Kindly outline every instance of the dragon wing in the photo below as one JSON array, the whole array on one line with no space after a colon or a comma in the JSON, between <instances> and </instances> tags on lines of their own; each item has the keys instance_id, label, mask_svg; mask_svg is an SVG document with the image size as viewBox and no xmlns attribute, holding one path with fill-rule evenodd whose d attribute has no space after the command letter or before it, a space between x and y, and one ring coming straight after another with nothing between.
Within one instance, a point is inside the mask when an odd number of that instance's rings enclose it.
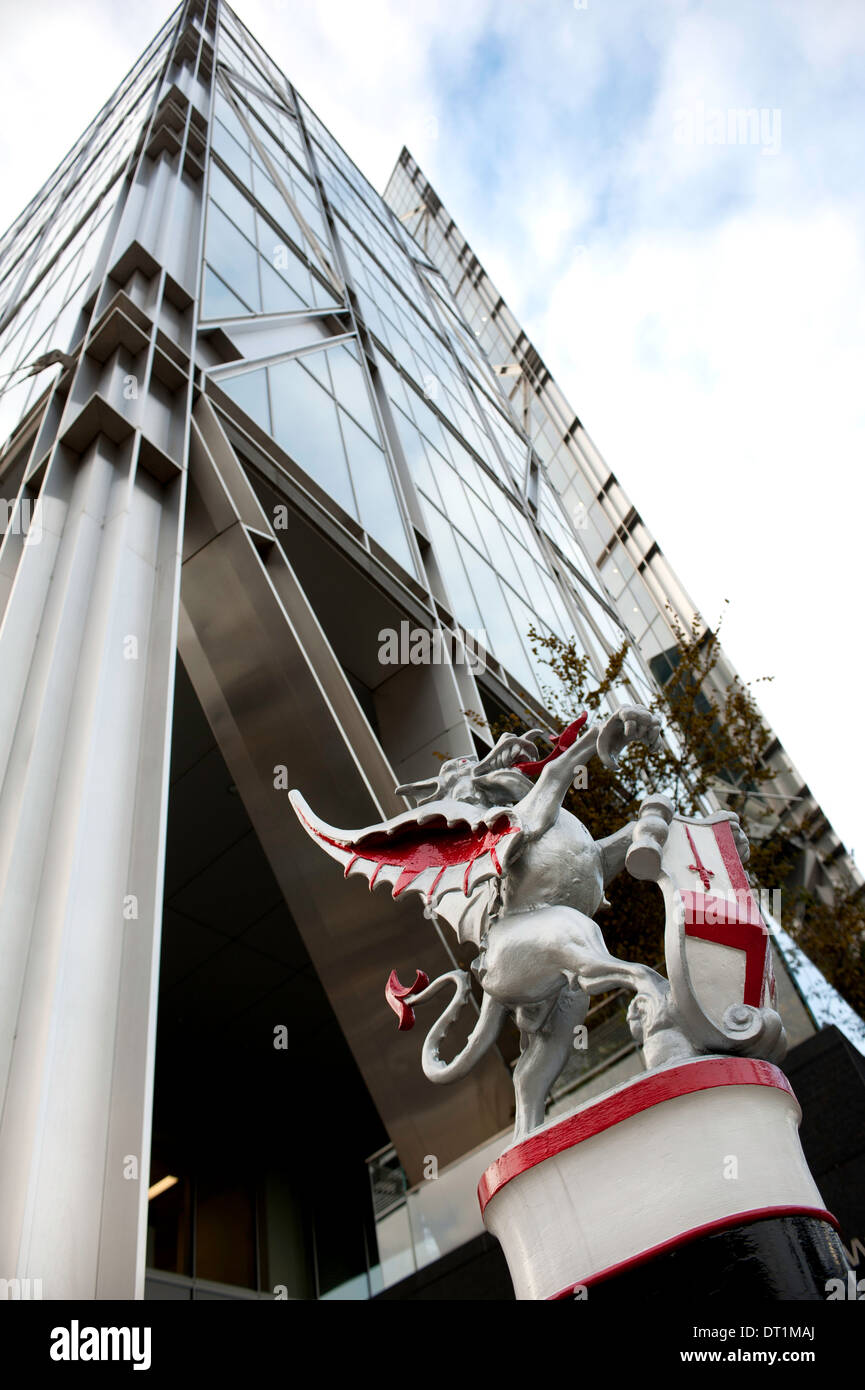
<instances>
[{"instance_id":1,"label":"dragon wing","mask_svg":"<svg viewBox=\"0 0 865 1390\"><path fill-rule=\"evenodd\" d=\"M447 891L426 909L439 921L447 923L455 933L459 942L471 941L480 949L483 932L489 926L496 897L496 882L492 877L476 884L467 897L459 887Z\"/></svg>"},{"instance_id":2,"label":"dragon wing","mask_svg":"<svg viewBox=\"0 0 865 1390\"><path fill-rule=\"evenodd\" d=\"M494 880L503 878L523 836L520 821L514 807L482 808L452 799L441 799L364 829L347 831L334 828L317 818L298 791L289 792L290 802L306 832L324 851L343 865L345 877L359 873L368 879L370 889L383 881L391 885L393 899L407 891L420 893L428 909L451 925L460 941L472 941L478 945L493 896Z\"/></svg>"}]
</instances>

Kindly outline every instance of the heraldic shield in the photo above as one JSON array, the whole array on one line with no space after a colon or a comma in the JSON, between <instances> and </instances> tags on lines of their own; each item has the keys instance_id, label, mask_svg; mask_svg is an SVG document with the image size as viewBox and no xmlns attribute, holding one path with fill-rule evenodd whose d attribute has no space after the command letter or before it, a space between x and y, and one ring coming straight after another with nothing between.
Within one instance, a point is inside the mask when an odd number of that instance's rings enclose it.
<instances>
[{"instance_id":1,"label":"heraldic shield","mask_svg":"<svg viewBox=\"0 0 865 1390\"><path fill-rule=\"evenodd\" d=\"M626 864L633 877L656 881L663 892L666 908L665 952L671 1002L683 1033L699 1052L735 1052L778 1062L786 1050L786 1039L775 1007L775 983L772 965L771 936L743 863L750 851L735 814L720 811L704 819L674 815L671 803L661 795L644 802Z\"/></svg>"}]
</instances>

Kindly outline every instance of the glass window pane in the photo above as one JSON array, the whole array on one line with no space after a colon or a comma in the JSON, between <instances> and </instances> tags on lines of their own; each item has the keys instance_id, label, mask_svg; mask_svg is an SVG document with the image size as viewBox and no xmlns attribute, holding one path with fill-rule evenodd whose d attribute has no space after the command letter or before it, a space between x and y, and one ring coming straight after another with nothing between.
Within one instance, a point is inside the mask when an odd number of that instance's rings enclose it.
<instances>
[{"instance_id":1,"label":"glass window pane","mask_svg":"<svg viewBox=\"0 0 865 1390\"><path fill-rule=\"evenodd\" d=\"M378 432L367 390L361 365L352 349L343 345L327 351L335 393L339 401L354 417L367 432L377 438Z\"/></svg>"},{"instance_id":2,"label":"glass window pane","mask_svg":"<svg viewBox=\"0 0 865 1390\"><path fill-rule=\"evenodd\" d=\"M317 307L323 308L332 307L343 307L342 300L338 298L331 286L322 284L317 275L311 275L312 289L312 303ZM320 268L320 264L313 255L312 260L318 271Z\"/></svg>"},{"instance_id":3,"label":"glass window pane","mask_svg":"<svg viewBox=\"0 0 865 1390\"><path fill-rule=\"evenodd\" d=\"M484 626L464 568L453 531L443 515L423 498L422 505L428 532L433 545L437 567L446 587L446 602L454 616L466 628L478 634Z\"/></svg>"},{"instance_id":4,"label":"glass window pane","mask_svg":"<svg viewBox=\"0 0 865 1390\"><path fill-rule=\"evenodd\" d=\"M304 170L308 169L306 155L299 132L295 123L288 114L280 113L280 132L282 139L296 160L300 163Z\"/></svg>"},{"instance_id":5,"label":"glass window pane","mask_svg":"<svg viewBox=\"0 0 865 1390\"><path fill-rule=\"evenodd\" d=\"M479 602L484 620L483 625L489 636L491 649L500 662L524 685L530 690L536 690L536 682L524 649L508 610L510 606L503 595L502 588L492 568L471 546L464 546L463 551L466 567Z\"/></svg>"},{"instance_id":6,"label":"glass window pane","mask_svg":"<svg viewBox=\"0 0 865 1390\"><path fill-rule=\"evenodd\" d=\"M322 348L316 351L305 353L302 357L303 364L307 371L311 372L327 392L332 392L332 385L327 360L327 351Z\"/></svg>"},{"instance_id":7,"label":"glass window pane","mask_svg":"<svg viewBox=\"0 0 865 1390\"><path fill-rule=\"evenodd\" d=\"M487 507L479 502L475 513L487 542L487 548L497 570L521 596L526 597L526 586L520 567L516 561L507 540L507 533ZM523 554L522 558L527 566L530 562Z\"/></svg>"},{"instance_id":8,"label":"glass window pane","mask_svg":"<svg viewBox=\"0 0 865 1390\"><path fill-rule=\"evenodd\" d=\"M452 524L471 540L482 552L486 549L479 529L468 503L465 491L459 478L452 468L435 451L431 451L431 460L435 477L438 483L444 503L444 509Z\"/></svg>"},{"instance_id":9,"label":"glass window pane","mask_svg":"<svg viewBox=\"0 0 865 1390\"><path fill-rule=\"evenodd\" d=\"M305 246L305 238L300 226L276 185L259 166L255 164L253 174L253 190L258 200L277 224L298 246ZM269 259L273 251L274 244L280 241L279 235L264 219L259 219L259 245L263 255Z\"/></svg>"},{"instance_id":10,"label":"glass window pane","mask_svg":"<svg viewBox=\"0 0 865 1390\"><path fill-rule=\"evenodd\" d=\"M259 244L261 248L263 261L279 274L302 300L305 306L309 306L313 301L311 290L311 277L308 269L291 248L269 225L259 218Z\"/></svg>"},{"instance_id":11,"label":"glass window pane","mask_svg":"<svg viewBox=\"0 0 865 1390\"><path fill-rule=\"evenodd\" d=\"M540 658L534 657L531 650L531 642L528 635L529 629L533 628L542 635L550 635L546 624L538 621L537 614L518 597L506 588L505 591L508 608L522 641L523 646L529 656L537 685L539 676L542 682L556 691L560 691L560 686L550 669ZM572 636L572 628L568 628L568 637ZM582 644L578 641L578 649Z\"/></svg>"},{"instance_id":12,"label":"glass window pane","mask_svg":"<svg viewBox=\"0 0 865 1390\"><path fill-rule=\"evenodd\" d=\"M564 599L551 575L542 571L539 575L540 581L543 585L553 612L556 616L556 621L550 625L561 634L569 634L573 625L567 613Z\"/></svg>"},{"instance_id":13,"label":"glass window pane","mask_svg":"<svg viewBox=\"0 0 865 1390\"><path fill-rule=\"evenodd\" d=\"M286 153L271 134L270 127L274 122L273 114L260 107L258 102L250 96L249 101L255 112L249 119L256 138L281 177L289 178L290 162ZM264 161L253 144L253 159L263 165Z\"/></svg>"},{"instance_id":14,"label":"glass window pane","mask_svg":"<svg viewBox=\"0 0 865 1390\"><path fill-rule=\"evenodd\" d=\"M343 410L339 414L360 512L360 521L369 534L410 573L415 573L415 567L384 452L354 422Z\"/></svg>"},{"instance_id":15,"label":"glass window pane","mask_svg":"<svg viewBox=\"0 0 865 1390\"><path fill-rule=\"evenodd\" d=\"M0 398L0 442L4 442L17 424L23 412L33 384L32 379L24 379L7 387Z\"/></svg>"},{"instance_id":16,"label":"glass window pane","mask_svg":"<svg viewBox=\"0 0 865 1390\"><path fill-rule=\"evenodd\" d=\"M214 115L240 143L244 146L249 142L242 125L235 112L234 107L224 96L221 92L217 91L214 104Z\"/></svg>"},{"instance_id":17,"label":"glass window pane","mask_svg":"<svg viewBox=\"0 0 865 1390\"><path fill-rule=\"evenodd\" d=\"M295 182L293 186L296 199L300 213L319 241L326 255L330 252L330 241L325 224L318 207L306 189L306 185Z\"/></svg>"},{"instance_id":18,"label":"glass window pane","mask_svg":"<svg viewBox=\"0 0 865 1390\"><path fill-rule=\"evenodd\" d=\"M210 319L250 314L250 306L244 304L213 271L211 267L207 266L205 276L205 287L203 309L203 319Z\"/></svg>"},{"instance_id":19,"label":"glass window pane","mask_svg":"<svg viewBox=\"0 0 865 1390\"><path fill-rule=\"evenodd\" d=\"M207 230L207 259L221 277L235 293L257 312L261 307L257 264L258 257L254 247L214 203L209 206Z\"/></svg>"},{"instance_id":20,"label":"glass window pane","mask_svg":"<svg viewBox=\"0 0 865 1390\"><path fill-rule=\"evenodd\" d=\"M82 279L63 309L52 329L51 337L53 346L62 350L67 350L75 340L77 323L85 293L87 281Z\"/></svg>"},{"instance_id":21,"label":"glass window pane","mask_svg":"<svg viewBox=\"0 0 865 1390\"><path fill-rule=\"evenodd\" d=\"M549 596L542 582L542 573L539 567L526 557L526 562L522 570L530 599L538 616L555 631L561 633L568 620L566 614L552 605Z\"/></svg>"},{"instance_id":22,"label":"glass window pane","mask_svg":"<svg viewBox=\"0 0 865 1390\"><path fill-rule=\"evenodd\" d=\"M416 485L421 488L436 506L441 506L441 499L422 438L414 426L407 421L400 411L395 410L394 414L397 424L405 456Z\"/></svg>"},{"instance_id":23,"label":"glass window pane","mask_svg":"<svg viewBox=\"0 0 865 1390\"><path fill-rule=\"evenodd\" d=\"M251 181L250 160L245 146L240 146L219 121L214 121L212 146L214 150L232 170L236 172L244 185L249 186Z\"/></svg>"},{"instance_id":24,"label":"glass window pane","mask_svg":"<svg viewBox=\"0 0 865 1390\"><path fill-rule=\"evenodd\" d=\"M271 430L270 416L267 393L266 374L264 368L223 380L217 384L233 400L257 423L269 434Z\"/></svg>"},{"instance_id":25,"label":"glass window pane","mask_svg":"<svg viewBox=\"0 0 865 1390\"><path fill-rule=\"evenodd\" d=\"M357 519L357 512L337 421L336 408L332 399L298 361L294 360L269 368L274 438L311 477L350 514Z\"/></svg>"},{"instance_id":26,"label":"glass window pane","mask_svg":"<svg viewBox=\"0 0 865 1390\"><path fill-rule=\"evenodd\" d=\"M262 291L262 304L265 312L272 313L296 311L307 307L306 303L292 286L265 261L260 259L260 268Z\"/></svg>"},{"instance_id":27,"label":"glass window pane","mask_svg":"<svg viewBox=\"0 0 865 1390\"><path fill-rule=\"evenodd\" d=\"M228 176L214 163L211 167L210 195L250 240L255 241L255 219L252 206Z\"/></svg>"}]
</instances>

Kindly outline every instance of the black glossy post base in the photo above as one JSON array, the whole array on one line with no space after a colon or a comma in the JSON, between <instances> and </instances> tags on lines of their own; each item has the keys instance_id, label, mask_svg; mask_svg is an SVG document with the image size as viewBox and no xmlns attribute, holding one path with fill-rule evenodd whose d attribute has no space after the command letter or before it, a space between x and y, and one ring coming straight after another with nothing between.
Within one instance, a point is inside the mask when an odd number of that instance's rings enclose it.
<instances>
[{"instance_id":1,"label":"black glossy post base","mask_svg":"<svg viewBox=\"0 0 865 1390\"><path fill-rule=\"evenodd\" d=\"M826 1301L835 1286L827 1285L829 1280L842 1280L846 1289L849 1265L836 1232L826 1221L802 1216L764 1219L695 1239L624 1272L590 1284L585 1294L590 1305L636 1298L640 1303L689 1299L745 1303L757 1301Z\"/></svg>"}]
</instances>

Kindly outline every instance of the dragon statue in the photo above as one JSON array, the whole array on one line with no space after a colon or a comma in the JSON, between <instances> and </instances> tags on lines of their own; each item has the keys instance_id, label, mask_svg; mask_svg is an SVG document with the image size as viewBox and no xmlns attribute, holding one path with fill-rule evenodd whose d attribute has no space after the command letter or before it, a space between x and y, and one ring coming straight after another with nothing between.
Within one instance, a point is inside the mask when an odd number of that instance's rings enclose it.
<instances>
[{"instance_id":1,"label":"dragon statue","mask_svg":"<svg viewBox=\"0 0 865 1390\"><path fill-rule=\"evenodd\" d=\"M505 733L485 757L460 757L444 762L437 777L397 787L396 792L416 802L415 809L359 831L338 830L318 820L297 790L289 796L301 823L318 845L344 866L345 875L362 874L372 886L387 881L395 898L408 891L422 894L427 916L454 929L459 942L472 942L479 951L471 967L484 992L478 1020L462 1050L448 1063L439 1054L447 1031L470 997L470 976L457 968L432 981L420 970L411 988L403 987L393 971L385 993L405 1030L414 1024L414 1008L450 986L454 996L426 1037L421 1061L427 1078L438 1083L460 1080L494 1043L506 1016L512 1014L520 1032L521 1054L513 1074L516 1102L515 1142L543 1124L546 1095L568 1060L575 1029L586 1017L590 995L625 986L644 1002L664 999L668 983L650 967L613 958L593 917L605 902L604 887L623 869L637 822L629 823L608 837L595 842L583 824L561 805L568 790L594 755L611 768L629 741L655 742L661 730L658 719L642 706L627 706L588 730L585 713L553 740L553 752L540 760L533 729L523 736Z\"/></svg>"}]
</instances>

